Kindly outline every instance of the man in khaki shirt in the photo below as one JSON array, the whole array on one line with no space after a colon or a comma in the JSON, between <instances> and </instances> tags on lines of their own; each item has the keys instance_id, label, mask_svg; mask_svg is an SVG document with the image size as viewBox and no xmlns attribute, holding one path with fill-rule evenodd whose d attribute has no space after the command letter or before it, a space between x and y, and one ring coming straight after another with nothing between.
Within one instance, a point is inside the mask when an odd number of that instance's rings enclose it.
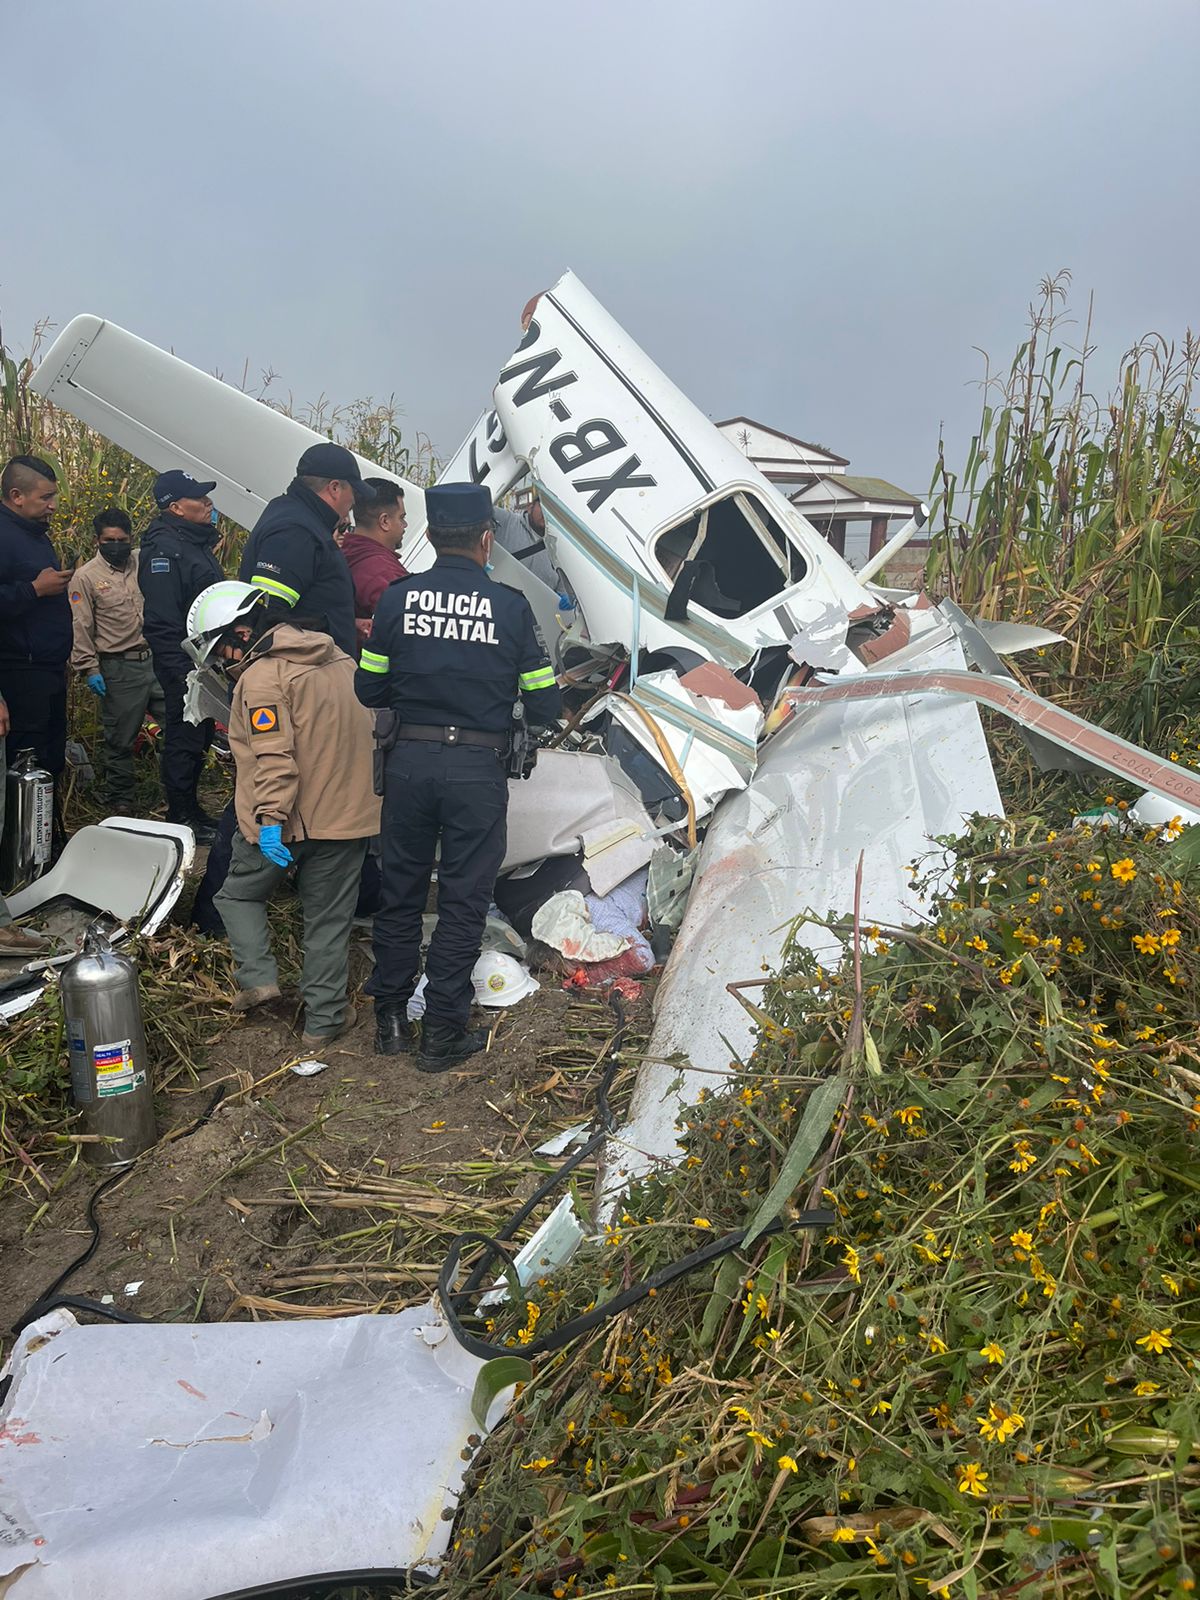
<instances>
[{"instance_id":1,"label":"man in khaki shirt","mask_svg":"<svg viewBox=\"0 0 1200 1600\"><path fill-rule=\"evenodd\" d=\"M132 522L123 511L113 507L94 518L98 554L76 570L70 590L75 640L70 664L99 698L106 751L106 802L113 810L133 811L135 796L133 749L148 709L160 722L164 714L163 695L156 681L150 651L143 636L143 603L137 575L137 554L132 547Z\"/></svg>"}]
</instances>

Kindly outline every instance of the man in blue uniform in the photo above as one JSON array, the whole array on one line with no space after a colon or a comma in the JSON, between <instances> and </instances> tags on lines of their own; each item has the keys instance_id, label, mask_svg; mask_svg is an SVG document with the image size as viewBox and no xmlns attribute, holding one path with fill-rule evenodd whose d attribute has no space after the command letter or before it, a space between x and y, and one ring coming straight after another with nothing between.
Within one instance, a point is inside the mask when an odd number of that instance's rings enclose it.
<instances>
[{"instance_id":1,"label":"man in blue uniform","mask_svg":"<svg viewBox=\"0 0 1200 1600\"><path fill-rule=\"evenodd\" d=\"M187 677L192 665L182 648L190 606L200 593L225 576L213 549L218 537L210 493L216 482L199 482L181 469L160 473L152 490L159 512L141 537L137 577L143 600L143 635L151 651L155 675L162 690L165 709L161 773L167 804L167 820L191 826L200 845L213 843L216 821L202 810L197 788L215 726L210 719L194 725L182 717Z\"/></svg>"},{"instance_id":2,"label":"man in blue uniform","mask_svg":"<svg viewBox=\"0 0 1200 1600\"><path fill-rule=\"evenodd\" d=\"M72 573L62 571L49 532L58 494L55 472L46 462L34 456L16 456L0 472L0 695L8 706L7 752L10 760L26 747L34 749L38 764L58 779L65 767L66 715L66 664L73 642L71 606L67 594Z\"/></svg>"},{"instance_id":3,"label":"man in blue uniform","mask_svg":"<svg viewBox=\"0 0 1200 1600\"><path fill-rule=\"evenodd\" d=\"M290 612L304 619L304 626L328 633L341 650L357 659L359 643L355 625L354 585L345 557L333 538L339 522L348 516L357 496L365 503L374 493L364 481L357 461L348 449L330 442L308 447L297 464L297 474L285 492L268 502L247 541L239 573L240 580L264 590L270 598L268 611L281 620L290 620Z\"/></svg>"},{"instance_id":4,"label":"man in blue uniform","mask_svg":"<svg viewBox=\"0 0 1200 1600\"><path fill-rule=\"evenodd\" d=\"M483 1047L487 1031L467 1029L472 995L471 973L480 953L487 911L506 844L507 781L505 761L518 693L530 724L549 725L559 716L562 700L529 604L518 591L491 580L486 571L493 535L491 495L484 486L449 483L426 491L428 538L438 557L432 567L391 584L381 597L355 679L357 697L370 707L394 709L398 717L397 741L387 756L382 827L383 904L374 921L375 969L366 990L375 997L376 1050L392 1056L411 1047L405 1008L417 981L423 912L439 845L437 924L427 958L426 1008L418 1066L425 1072L439 1072Z\"/></svg>"}]
</instances>

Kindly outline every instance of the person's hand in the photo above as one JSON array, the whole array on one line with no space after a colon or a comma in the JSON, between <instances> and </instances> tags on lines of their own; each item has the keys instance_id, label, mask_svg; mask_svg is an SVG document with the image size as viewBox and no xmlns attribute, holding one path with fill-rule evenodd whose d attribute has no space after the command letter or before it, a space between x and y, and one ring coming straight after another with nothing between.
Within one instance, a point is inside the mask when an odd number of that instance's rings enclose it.
<instances>
[{"instance_id":1,"label":"person's hand","mask_svg":"<svg viewBox=\"0 0 1200 1600\"><path fill-rule=\"evenodd\" d=\"M101 697L105 696L107 691L105 679L100 672L95 672L87 676L86 682L88 687L96 694Z\"/></svg>"},{"instance_id":2,"label":"person's hand","mask_svg":"<svg viewBox=\"0 0 1200 1600\"><path fill-rule=\"evenodd\" d=\"M72 570L63 571L48 567L41 570L31 583L35 593L39 597L55 596L65 591L73 575Z\"/></svg>"},{"instance_id":3,"label":"person's hand","mask_svg":"<svg viewBox=\"0 0 1200 1600\"><path fill-rule=\"evenodd\" d=\"M360 643L365 643L370 637L373 626L373 620L370 618L355 618L356 633Z\"/></svg>"},{"instance_id":4,"label":"person's hand","mask_svg":"<svg viewBox=\"0 0 1200 1600\"><path fill-rule=\"evenodd\" d=\"M282 868L291 865L293 857L281 839L282 827L278 824L260 826L259 848L265 859L271 863Z\"/></svg>"},{"instance_id":5,"label":"person's hand","mask_svg":"<svg viewBox=\"0 0 1200 1600\"><path fill-rule=\"evenodd\" d=\"M9 732L11 724L8 709L6 703L0 699L0 738L6 737Z\"/></svg>"}]
</instances>

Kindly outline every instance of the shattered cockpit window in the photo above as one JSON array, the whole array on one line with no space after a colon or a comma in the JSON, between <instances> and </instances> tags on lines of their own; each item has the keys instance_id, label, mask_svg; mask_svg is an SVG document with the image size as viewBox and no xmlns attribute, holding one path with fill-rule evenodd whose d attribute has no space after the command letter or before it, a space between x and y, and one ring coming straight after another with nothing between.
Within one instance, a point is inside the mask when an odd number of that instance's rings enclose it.
<instances>
[{"instance_id":1,"label":"shattered cockpit window","mask_svg":"<svg viewBox=\"0 0 1200 1600\"><path fill-rule=\"evenodd\" d=\"M673 586L666 616L683 615L688 601L718 617L737 618L770 601L776 595L800 581L807 573L807 561L761 500L747 491L737 491L698 509L684 521L660 534L654 542L654 555Z\"/></svg>"}]
</instances>

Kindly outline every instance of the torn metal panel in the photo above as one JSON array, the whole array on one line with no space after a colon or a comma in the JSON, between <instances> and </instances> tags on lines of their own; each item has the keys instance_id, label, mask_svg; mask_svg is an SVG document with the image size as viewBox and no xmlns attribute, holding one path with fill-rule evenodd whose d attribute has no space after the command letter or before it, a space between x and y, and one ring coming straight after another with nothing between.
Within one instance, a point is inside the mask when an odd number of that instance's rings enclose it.
<instances>
[{"instance_id":1,"label":"torn metal panel","mask_svg":"<svg viewBox=\"0 0 1200 1600\"><path fill-rule=\"evenodd\" d=\"M631 739L679 785L678 772L684 776L681 791L690 796L694 820L706 818L723 795L746 785L758 759L757 736L763 724L763 713L756 700L737 708L688 692L674 671L641 676L630 693L609 695L585 719L590 723L606 713L627 732ZM665 752L669 751L677 772L673 773Z\"/></svg>"},{"instance_id":2,"label":"torn metal panel","mask_svg":"<svg viewBox=\"0 0 1200 1600\"><path fill-rule=\"evenodd\" d=\"M937 667L903 672L874 673L849 681L788 689L788 695L796 704L813 706L901 698L912 695L958 698L983 704L1068 751L1085 758L1089 764L1139 784L1168 801L1177 801L1192 809L1200 808L1200 778L1177 764L1133 744L1034 694L1012 679L968 671L964 665L956 668Z\"/></svg>"},{"instance_id":3,"label":"torn metal panel","mask_svg":"<svg viewBox=\"0 0 1200 1600\"><path fill-rule=\"evenodd\" d=\"M722 802L709 827L683 922L657 995L654 1034L636 1082L628 1119L606 1152L604 1186L610 1201L639 1173L678 1154L675 1125L681 1108L695 1101L702 1086L712 1092L753 1050L754 1024L725 986L776 970L790 925L807 910L843 916L852 903L859 856L863 856L863 916L868 920L907 922L923 913L911 888L908 864L930 851L932 838L957 832L971 813L1003 813L976 707L928 695L892 702L867 699L797 717L766 744L750 787ZM944 624L926 659L962 669L962 649ZM811 949L836 961L838 942L825 929L801 924L795 936ZM862 674L849 683L871 685L874 674Z\"/></svg>"},{"instance_id":4,"label":"torn metal panel","mask_svg":"<svg viewBox=\"0 0 1200 1600\"><path fill-rule=\"evenodd\" d=\"M581 851L590 852L589 877L595 865L594 885L601 894L649 860L655 845L654 828L631 781L605 755L556 749L542 751L529 779L510 781L507 844L502 874L553 856L574 856Z\"/></svg>"},{"instance_id":5,"label":"torn metal panel","mask_svg":"<svg viewBox=\"0 0 1200 1600\"><path fill-rule=\"evenodd\" d=\"M44 992L44 974L71 959L88 925L97 920L116 946L134 929L151 935L161 926L179 898L195 853L194 834L187 826L120 816L77 830L50 871L7 900L12 915L54 938L58 954L0 960L0 1020L8 1020L38 1002Z\"/></svg>"},{"instance_id":6,"label":"torn metal panel","mask_svg":"<svg viewBox=\"0 0 1200 1600\"><path fill-rule=\"evenodd\" d=\"M944 599L937 609L950 623L961 640L968 664L995 678L1017 682L1015 675L1000 658L995 646L997 637L1010 645L1010 653L1017 649L1030 647L1011 634L989 634L980 623L970 618L952 600ZM1065 748L1026 726L1017 724L1027 748L1042 771L1064 770L1083 774L1099 770L1077 751ZM1044 631L1029 629L1030 634L1038 634Z\"/></svg>"},{"instance_id":7,"label":"torn metal panel","mask_svg":"<svg viewBox=\"0 0 1200 1600\"><path fill-rule=\"evenodd\" d=\"M520 1285L524 1287L537 1278L551 1274L569 1262L586 1236L575 1215L573 1197L566 1193L512 1260L512 1268ZM581 1143L589 1131L587 1125L580 1125L538 1147L538 1154L561 1155L573 1141ZM502 1279L478 1301L480 1308L501 1303L509 1293L507 1281Z\"/></svg>"},{"instance_id":8,"label":"torn metal panel","mask_svg":"<svg viewBox=\"0 0 1200 1600\"><path fill-rule=\"evenodd\" d=\"M23 1331L9 1364L14 1379L1 1411L3 1486L0 1586L19 1600L123 1600L144 1594L158 1600L197 1600L331 1573L404 1573L442 1556L451 1530L442 1512L455 1506L471 1451L467 1440L484 1432L471 1414L472 1389L482 1363L459 1347L431 1306L391 1314L305 1322L79 1326L67 1312L55 1311Z\"/></svg>"}]
</instances>

